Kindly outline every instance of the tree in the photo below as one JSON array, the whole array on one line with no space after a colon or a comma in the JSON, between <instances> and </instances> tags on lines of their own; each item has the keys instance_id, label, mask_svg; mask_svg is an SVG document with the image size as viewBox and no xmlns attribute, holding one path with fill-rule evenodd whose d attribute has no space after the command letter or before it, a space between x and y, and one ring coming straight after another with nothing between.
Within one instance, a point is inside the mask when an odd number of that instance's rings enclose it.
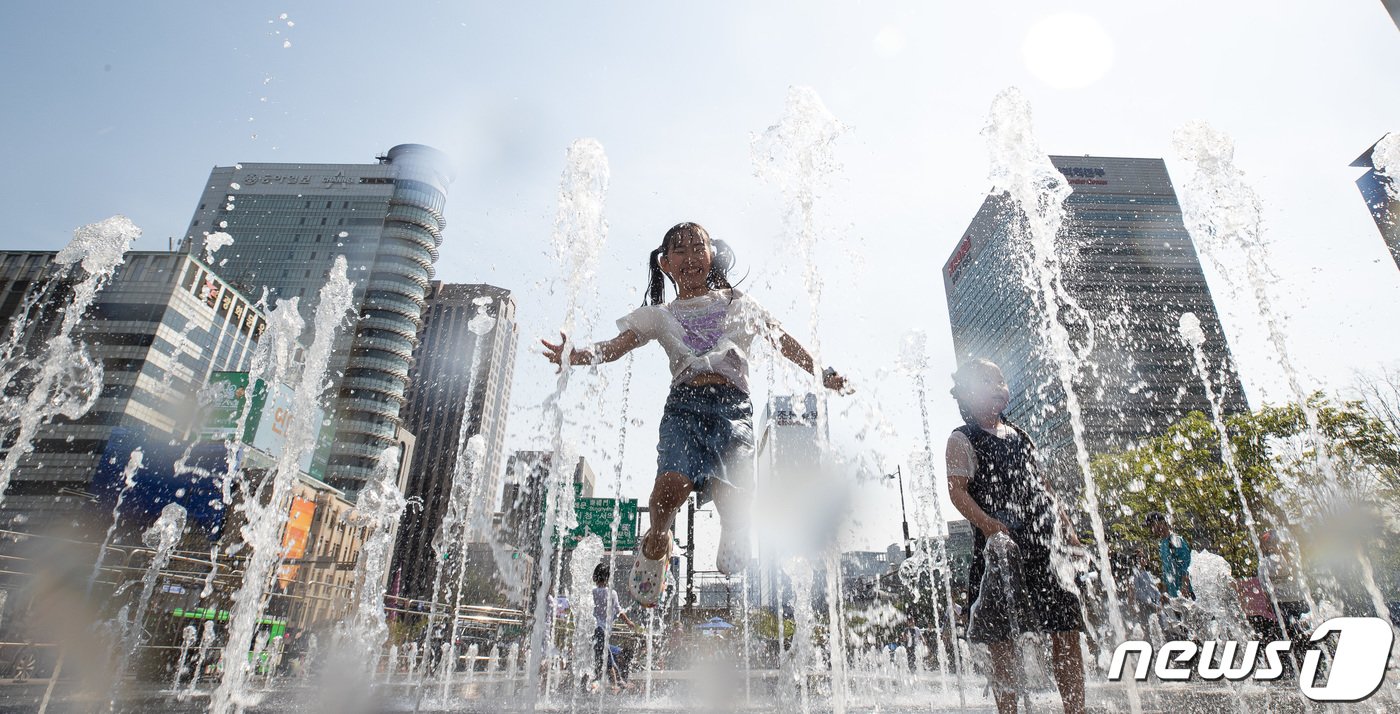
<instances>
[{"instance_id":1,"label":"tree","mask_svg":"<svg viewBox=\"0 0 1400 714\"><path fill-rule=\"evenodd\" d=\"M1371 448L1364 450L1378 473L1379 487L1389 501L1394 502L1400 494L1400 367L1382 368L1377 374L1363 374L1358 376L1355 387L1360 397L1355 403L1371 420L1371 428L1367 431L1372 435Z\"/></svg>"},{"instance_id":2,"label":"tree","mask_svg":"<svg viewBox=\"0 0 1400 714\"><path fill-rule=\"evenodd\" d=\"M1093 475L1102 494L1101 507L1112 546L1152 543L1153 539L1142 522L1145 514L1153 510L1169 513L1176 529L1197 549L1208 549L1223 556L1238 576L1257 572L1256 551L1245 516L1246 508L1254 515L1256 530L1293 526L1339 512L1352 512L1357 504L1372 504L1395 513L1400 496L1400 436L1360 401L1335 403L1320 393L1308 400L1317 418L1324 454L1318 455L1303 409L1295 404L1231 416L1225 422L1233 469L1227 468L1216 427L1205 415L1194 411L1170 427L1164 434L1123 452L1098 456L1093 462Z\"/></svg>"}]
</instances>

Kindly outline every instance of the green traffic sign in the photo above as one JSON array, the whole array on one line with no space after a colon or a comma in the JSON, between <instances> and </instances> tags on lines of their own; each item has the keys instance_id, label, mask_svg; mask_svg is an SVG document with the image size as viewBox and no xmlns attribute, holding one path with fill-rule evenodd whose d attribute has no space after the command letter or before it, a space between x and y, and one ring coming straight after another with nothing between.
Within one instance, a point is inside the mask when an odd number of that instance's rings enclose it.
<instances>
[{"instance_id":1,"label":"green traffic sign","mask_svg":"<svg viewBox=\"0 0 1400 714\"><path fill-rule=\"evenodd\" d=\"M567 532L564 541L564 547L571 549L577 546L578 542L589 533L598 535L602 540L605 548L627 550L636 548L638 536L638 501L634 499L624 499L619 503L616 499L578 497L575 502L575 508L578 526ZM612 543L612 526L615 509L619 520L617 528L616 543Z\"/></svg>"}]
</instances>

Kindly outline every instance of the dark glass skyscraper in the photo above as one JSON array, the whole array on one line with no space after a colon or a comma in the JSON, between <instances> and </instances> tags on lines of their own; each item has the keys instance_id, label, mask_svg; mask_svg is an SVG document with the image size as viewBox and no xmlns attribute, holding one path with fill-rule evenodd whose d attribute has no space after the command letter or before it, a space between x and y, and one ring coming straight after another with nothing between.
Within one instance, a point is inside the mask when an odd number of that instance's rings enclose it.
<instances>
[{"instance_id":1,"label":"dark glass skyscraper","mask_svg":"<svg viewBox=\"0 0 1400 714\"><path fill-rule=\"evenodd\" d=\"M1357 179L1356 183L1389 250L1396 265L1400 268L1400 201L1396 197L1396 179L1381 175L1376 169L1373 160L1376 144L1369 148L1350 165L1368 170Z\"/></svg>"},{"instance_id":2,"label":"dark glass skyscraper","mask_svg":"<svg viewBox=\"0 0 1400 714\"><path fill-rule=\"evenodd\" d=\"M334 431L329 453L317 454L312 473L353 494L370 478L377 455L394 440L416 338L445 225L443 210L452 175L446 155L427 146L409 144L393 147L374 164L281 164L247 163L213 169L187 234L188 249L199 252L206 234L217 231L229 232L235 243L221 249L213 263L221 275L254 296L266 288L270 297L298 299L309 328L317 294L336 256L345 255L358 309L356 324L337 341L329 373L337 380L329 428Z\"/></svg>"},{"instance_id":3,"label":"dark glass skyscraper","mask_svg":"<svg viewBox=\"0 0 1400 714\"><path fill-rule=\"evenodd\" d=\"M1074 189L1066 202L1067 217L1057 241L1065 267L1065 289L1093 323L1093 347L1086 370L1074 378L1081 402L1088 449L1092 455L1122 449L1157 433L1190 411L1210 412L1205 390L1196 373L1192 353L1178 335L1182 313L1195 313L1206 336L1204 351L1212 383L1228 414L1249 408L1212 299L1165 165L1160 159L1051 156L1051 160ZM1041 347L1035 294L1028 285L1028 250L1018 210L1003 194L988 197L942 269L958 362L980 356L1000 364L1013 395L1006 416L1026 428L1041 447L1059 486L1078 492L1080 477L1074 463L1073 432L1056 369ZM1071 310L1061 309L1061 316L1078 346L1091 334Z\"/></svg>"},{"instance_id":4,"label":"dark glass skyscraper","mask_svg":"<svg viewBox=\"0 0 1400 714\"><path fill-rule=\"evenodd\" d=\"M508 290L484 284L444 284L434 281L427 296L427 306L401 417L406 427L417 436L417 448L404 495L422 499L422 509L410 509L403 518L393 566L401 581L401 593L416 596L430 594L434 569L432 543L442 519L452 487L464 421L468 438L480 434L485 442L485 455L479 475L485 482L480 492L489 496L488 512L494 512L502 476L506 419L518 336L515 320L515 303ZM479 307L496 320L491 330L480 336L468 328ZM474 387L470 378L473 359L480 359ZM469 411L465 405L469 391L473 397Z\"/></svg>"}]
</instances>

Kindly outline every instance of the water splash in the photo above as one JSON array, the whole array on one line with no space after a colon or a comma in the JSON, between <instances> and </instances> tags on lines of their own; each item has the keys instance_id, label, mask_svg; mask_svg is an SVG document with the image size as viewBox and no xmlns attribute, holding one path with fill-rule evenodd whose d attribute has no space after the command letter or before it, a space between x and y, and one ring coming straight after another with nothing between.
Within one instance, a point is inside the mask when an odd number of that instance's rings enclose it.
<instances>
[{"instance_id":1,"label":"water splash","mask_svg":"<svg viewBox=\"0 0 1400 714\"><path fill-rule=\"evenodd\" d=\"M448 500L431 545L437 557L432 595L432 608L424 635L425 648L435 628L438 614L437 604L444 585L448 588L448 599L453 603L450 614L450 640L456 641L459 623L456 614L461 606L468 564L467 551L469 543L482 539L490 543L494 559L501 567L501 572L515 575L512 564L491 527L491 512L492 495L485 492L489 480L483 477L481 469L485 461L486 446L484 434L471 434L472 420L464 417L460 426ZM489 313L490 297L482 296L472 300L475 311L467 326L475 337L468 371L467 392L464 398L463 415L470 415L476 398L484 348L484 337L494 329L496 321ZM449 582L444 583L443 565L451 562L457 563L456 576Z\"/></svg>"},{"instance_id":2,"label":"water splash","mask_svg":"<svg viewBox=\"0 0 1400 714\"><path fill-rule=\"evenodd\" d=\"M957 622L946 537L949 532L940 505L942 501L937 485L932 436L927 405L925 375L927 368L927 335L922 331L915 330L906 335L900 348L900 368L914 378L920 411L924 447L922 455L913 462L916 492L925 490L925 498L915 498L915 513L921 529L933 536L934 551L923 553L931 590L935 588L935 569L941 573L946 602L946 611L949 623ZM935 616L934 623L937 640L940 678L946 687L948 679L941 620ZM964 682L965 665L955 647L951 653L956 674L960 707L967 705ZM927 521L932 513L932 529ZM932 591L929 596L936 599L937 593Z\"/></svg>"},{"instance_id":3,"label":"water splash","mask_svg":"<svg viewBox=\"0 0 1400 714\"><path fill-rule=\"evenodd\" d=\"M840 170L841 165L835 156L835 143L848 129L827 108L815 88L793 85L788 90L783 114L778 123L751 139L751 153L756 176L779 189L783 197L785 229L804 269L803 282L809 301L810 341L807 346L814 362L814 394L824 394L821 373L821 346L818 328L823 284L816 257L819 240L817 207L822 196ZM825 434L825 399L818 401L818 433Z\"/></svg>"},{"instance_id":4,"label":"water splash","mask_svg":"<svg viewBox=\"0 0 1400 714\"><path fill-rule=\"evenodd\" d=\"M611 171L602 145L594 139L579 139L569 147L560 187L559 205L552 240L555 257L564 269L566 304L561 330L565 335L564 355L572 349L569 339L576 332L586 333L592 328L593 312L584 308L584 299L596 291L596 269L608 233L603 209ZM576 461L565 440L563 399L572 370L561 368L554 392L544 403L545 431L552 438L552 449L544 494L545 512L540 537L540 582L535 597L527 674L527 711L533 712L537 702L541 658L547 632L552 640L556 618L545 617L550 593L558 579L563 558L556 558L553 533L574 527L575 521L572 477Z\"/></svg>"},{"instance_id":5,"label":"water splash","mask_svg":"<svg viewBox=\"0 0 1400 714\"><path fill-rule=\"evenodd\" d=\"M213 620L206 620L202 626L197 652L192 665L192 673L186 689L180 697L183 700L194 694L197 685L205 662L216 637L215 624Z\"/></svg>"},{"instance_id":6,"label":"water splash","mask_svg":"<svg viewBox=\"0 0 1400 714\"><path fill-rule=\"evenodd\" d=\"M624 458L626 448L629 418L631 382L634 364L634 353L629 353L625 359L623 377L621 388L621 417L619 421L618 444L615 452L616 460L614 471L615 486L613 511L609 526L610 532L610 543L614 545L607 550L607 562L609 573L618 573L616 566L618 535L621 524L621 504L623 500ZM611 652L612 640L612 633L610 629L604 631L603 652Z\"/></svg>"},{"instance_id":7,"label":"water splash","mask_svg":"<svg viewBox=\"0 0 1400 714\"><path fill-rule=\"evenodd\" d=\"M296 359L303 324L296 299L282 300L268 317L268 327L258 345L253 362L266 369L268 385L284 383L293 388L293 407L287 420L284 446L274 469L262 481L255 496L244 499L243 506L248 520L241 530L242 538L253 551L246 562L243 579L231 610L227 649L244 653L252 648L257 621L266 604L266 594L281 558L281 534L289 516L293 484L300 469L298 464L315 449L321 402L327 387L327 368L336 336L353 307L353 286L346 276L346 260L338 255L320 294L314 318L314 338L299 364ZM241 709L256 702L246 690L251 668L245 658L236 657L226 667L222 680L210 699L210 710L218 714ZM258 500L265 491L266 501Z\"/></svg>"},{"instance_id":8,"label":"water splash","mask_svg":"<svg viewBox=\"0 0 1400 714\"><path fill-rule=\"evenodd\" d=\"M1284 374L1292 398L1302 411L1314 460L1313 468L1327 492L1324 497L1340 500L1342 493L1335 465L1322 433L1318 414L1294 365L1289 345L1280 320L1276 317L1270 288L1278 279L1268 259L1269 247L1264 232L1262 202L1234 160L1235 145L1229 136L1206 123L1197 121L1186 124L1173 134L1173 144L1178 155L1195 169L1181 193L1183 213L1189 230L1201 251L1227 280L1247 286L1255 308L1266 328L1267 340ZM1356 557L1364 574L1363 582L1377 615L1387 622L1392 620L1384 597L1369 574L1372 564L1358 549ZM1245 262L1244 276L1229 268L1225 256L1233 250L1242 250ZM1388 161L1392 147L1377 146L1387 155L1381 162Z\"/></svg>"},{"instance_id":9,"label":"water splash","mask_svg":"<svg viewBox=\"0 0 1400 714\"><path fill-rule=\"evenodd\" d=\"M602 144L596 140L586 138L574 141L566 152L566 165L561 181L558 205L551 242L555 260L564 268L566 306L562 329L566 334L585 333L591 330L594 312L583 308L596 294L596 273L608 232L608 223L604 215L605 200L610 180L610 167Z\"/></svg>"},{"instance_id":10,"label":"water splash","mask_svg":"<svg viewBox=\"0 0 1400 714\"><path fill-rule=\"evenodd\" d=\"M795 681L799 707L802 714L811 714L812 709L810 681L810 675L817 665L816 643L813 638L815 619L812 604L813 569L803 558L795 558L783 564L783 571L792 584L794 631L792 647L782 666L784 678Z\"/></svg>"},{"instance_id":11,"label":"water splash","mask_svg":"<svg viewBox=\"0 0 1400 714\"><path fill-rule=\"evenodd\" d=\"M171 503L165 505L157 519L142 535L142 543L153 550L152 558L142 581L142 589L135 613L128 628L128 645L126 649L128 656L134 653L139 642L141 627L159 576L169 563L171 556L183 533L186 520L186 509L179 504Z\"/></svg>"},{"instance_id":12,"label":"water splash","mask_svg":"<svg viewBox=\"0 0 1400 714\"><path fill-rule=\"evenodd\" d=\"M374 476L366 488L360 492L351 525L365 529L365 534L358 558L356 608L350 620L341 623L338 653L354 671L368 675L373 673L378 653L388 634L384 608L383 585L386 580L399 520L407 504L397 485L400 453L396 445L385 449L378 458Z\"/></svg>"},{"instance_id":13,"label":"water splash","mask_svg":"<svg viewBox=\"0 0 1400 714\"><path fill-rule=\"evenodd\" d=\"M238 411L233 431L225 438L225 469L220 483L222 508L228 509L233 503L233 485L236 479L243 488L244 493L248 492L248 486L238 465L246 447L241 440L246 433L253 410L246 405L251 404L258 388L266 389L265 373L283 369L292 355L273 338L267 349L255 350L249 366L247 384L250 391L244 401L244 407ZM274 320L286 321L293 316L268 314L267 296L268 292L265 287L262 295L253 308L266 315L270 329ZM233 399L231 392L220 395L209 394L204 397L210 404L217 400L227 403ZM231 383L223 382L217 387L206 385L206 391L217 389L232 391L236 389ZM292 329L293 325L285 325L286 329ZM294 326L300 328L301 322Z\"/></svg>"},{"instance_id":14,"label":"water splash","mask_svg":"<svg viewBox=\"0 0 1400 714\"><path fill-rule=\"evenodd\" d=\"M815 88L793 85L788 90L783 114L779 121L751 140L751 153L756 177L780 189L783 199L786 231L804 269L803 282L809 301L809 342L807 346L813 364L812 391L818 395L816 420L817 449L825 451L828 432L826 394L823 382L819 321L823 284L816 255L820 234L817 210L822 195L841 168L835 156L835 141L848 130L827 108ZM843 631L839 544L833 539L826 555L828 579L828 622L834 632ZM844 713L847 703L847 665L845 647L833 646L829 652L831 676L831 701L835 714ZM799 658L798 668L806 668L811 661ZM795 560L790 565L803 568L807 561Z\"/></svg>"},{"instance_id":15,"label":"water splash","mask_svg":"<svg viewBox=\"0 0 1400 714\"><path fill-rule=\"evenodd\" d=\"M205 235L204 246L204 254L205 262L212 263L217 252L223 248L234 244L234 238L228 233L221 231L216 231Z\"/></svg>"},{"instance_id":16,"label":"water splash","mask_svg":"<svg viewBox=\"0 0 1400 714\"><path fill-rule=\"evenodd\" d=\"M120 264L132 241L142 233L127 217L118 215L77 229L72 240L54 258L57 270L38 294L46 295L62 282L77 280L56 332L46 338L40 353L29 358L22 348L33 317L27 309L12 323L9 339L0 348L0 394L5 395L0 412L0 433L14 432L13 441L0 464L0 505L20 460L33 451L33 439L39 427L57 415L76 420L90 410L101 393L103 372L101 363L93 359L84 345L73 340L72 333ZM79 279L78 266L86 274ZM18 383L28 375L26 384Z\"/></svg>"},{"instance_id":17,"label":"water splash","mask_svg":"<svg viewBox=\"0 0 1400 714\"><path fill-rule=\"evenodd\" d=\"M182 636L178 660L171 685L171 692L179 692L181 681L186 671L186 664L190 649L194 646L198 635L198 629L193 624L183 627Z\"/></svg>"},{"instance_id":18,"label":"water splash","mask_svg":"<svg viewBox=\"0 0 1400 714\"><path fill-rule=\"evenodd\" d=\"M1179 334L1182 341L1191 349L1196 373L1204 388L1211 410L1210 419L1217 435L1221 453L1221 459L1227 472L1231 477L1249 535L1249 540L1258 564L1264 563L1265 555L1262 550L1257 529L1257 520L1245 494L1242 474L1239 470L1236 453L1225 422L1221 400L1210 377L1211 373L1204 350L1206 335L1197 316L1190 312L1184 312L1179 319ZM1278 624L1287 622L1277 600L1271 592L1267 592L1269 603ZM1297 654L1290 650L1288 654L1293 661L1294 671L1298 671ZM1197 582L1197 576L1192 574L1192 582ZM1193 571L1197 561L1193 559Z\"/></svg>"},{"instance_id":19,"label":"water splash","mask_svg":"<svg viewBox=\"0 0 1400 714\"><path fill-rule=\"evenodd\" d=\"M571 656L575 673L570 687L575 699L584 680L583 674L588 671L585 663L592 660L592 639L595 627L594 613L591 607L593 586L592 575L595 568L602 560L603 544L600 537L590 533L581 540L573 551L570 562L570 584L569 595L572 605L570 612L572 623ZM606 672L602 672L600 681L606 682Z\"/></svg>"},{"instance_id":20,"label":"water splash","mask_svg":"<svg viewBox=\"0 0 1400 714\"><path fill-rule=\"evenodd\" d=\"M1056 242L1065 219L1064 203L1071 193L1071 188L1041 148L1035 135L1029 102L1016 88L1008 88L994 99L989 120L982 132L989 145L993 191L1008 196L1021 211L1020 233L1027 247L1021 276L1036 305L1042 353L1050 361L1065 395L1065 407L1069 417L1084 500L1094 536L1099 573L1111 573L1106 529L1101 516L1097 486L1092 476L1079 395L1076 390L1075 377L1093 366L1087 360L1093 348L1093 321L1065 288L1065 268ZM1118 642L1127 637L1115 578L1103 578L1110 624ZM1069 320L1086 328L1083 335L1072 339L1064 321ZM1055 550L1063 550L1057 527Z\"/></svg>"},{"instance_id":21,"label":"water splash","mask_svg":"<svg viewBox=\"0 0 1400 714\"><path fill-rule=\"evenodd\" d=\"M218 563L217 559L218 553L218 548L216 544L210 548L210 569L207 574L202 588L199 594L199 599L203 599L209 597L213 592L213 585L218 569Z\"/></svg>"},{"instance_id":22,"label":"water splash","mask_svg":"<svg viewBox=\"0 0 1400 714\"><path fill-rule=\"evenodd\" d=\"M142 580L142 589L131 617L122 624L122 648L112 692L109 701L115 702L116 688L120 687L143 639L145 617L159 576L169 563L175 547L183 534L186 520L186 510L177 503L165 504L157 520L142 535L143 544L154 551Z\"/></svg>"},{"instance_id":23,"label":"water splash","mask_svg":"<svg viewBox=\"0 0 1400 714\"><path fill-rule=\"evenodd\" d=\"M100 574L107 552L117 528L121 508L131 488L135 486L135 477L144 464L143 450L138 447L129 455L127 464L122 472L122 486L118 493L112 512L112 522L107 529L104 539L99 548L92 572L88 582L85 597L90 597L94 586Z\"/></svg>"}]
</instances>

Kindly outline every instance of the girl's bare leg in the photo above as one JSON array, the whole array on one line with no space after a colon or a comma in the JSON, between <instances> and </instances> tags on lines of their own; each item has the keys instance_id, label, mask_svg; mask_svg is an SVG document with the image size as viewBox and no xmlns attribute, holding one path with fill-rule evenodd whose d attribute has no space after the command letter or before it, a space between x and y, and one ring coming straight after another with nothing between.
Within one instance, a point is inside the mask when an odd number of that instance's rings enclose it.
<instances>
[{"instance_id":1,"label":"girl's bare leg","mask_svg":"<svg viewBox=\"0 0 1400 714\"><path fill-rule=\"evenodd\" d=\"M1085 710L1085 688L1083 666L1078 632L1057 632L1052 635L1053 649L1053 666L1054 674L1066 714L1082 714Z\"/></svg>"},{"instance_id":2,"label":"girl's bare leg","mask_svg":"<svg viewBox=\"0 0 1400 714\"><path fill-rule=\"evenodd\" d=\"M641 539L641 550L643 557L653 561L667 557L670 549L670 530L677 512L685 503L693 489L692 483L685 475L675 472L665 472L657 476L648 504L650 524L648 529Z\"/></svg>"},{"instance_id":3,"label":"girl's bare leg","mask_svg":"<svg viewBox=\"0 0 1400 714\"><path fill-rule=\"evenodd\" d=\"M1016 690L1017 686L1015 662L1014 663L1015 651L1013 641L989 643L993 675L992 689L999 714L1016 714L1018 708Z\"/></svg>"}]
</instances>

